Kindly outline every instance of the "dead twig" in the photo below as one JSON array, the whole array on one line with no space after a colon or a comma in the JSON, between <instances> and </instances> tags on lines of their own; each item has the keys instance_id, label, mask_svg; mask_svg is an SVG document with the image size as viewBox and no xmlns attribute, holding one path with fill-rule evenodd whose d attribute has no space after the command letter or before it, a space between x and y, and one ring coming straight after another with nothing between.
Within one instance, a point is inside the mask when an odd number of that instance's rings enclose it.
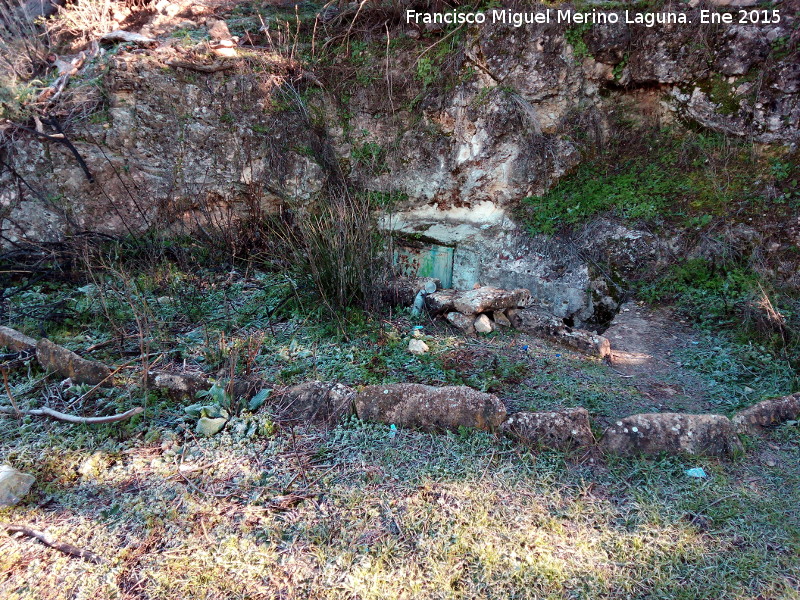
<instances>
[{"instance_id":1,"label":"dead twig","mask_svg":"<svg viewBox=\"0 0 800 600\"><path fill-rule=\"evenodd\" d=\"M86 560L97 564L106 563L105 559L87 550L79 548L70 544L53 540L50 536L42 532L24 526L14 525L6 525L6 530L10 533L19 533L32 538L36 539L47 546L65 554Z\"/></svg>"},{"instance_id":2,"label":"dead twig","mask_svg":"<svg viewBox=\"0 0 800 600\"><path fill-rule=\"evenodd\" d=\"M11 403L16 417L20 418L22 414L11 391L8 379L8 370L3 367L2 372L3 380L6 392L9 399Z\"/></svg>"},{"instance_id":3,"label":"dead twig","mask_svg":"<svg viewBox=\"0 0 800 600\"><path fill-rule=\"evenodd\" d=\"M76 424L101 424L115 422L125 420L143 412L143 407L136 407L120 414L98 417L81 417L57 411L48 407L44 407L40 409L20 410L7 407L0 407L0 414L8 414L38 416L48 416L57 420L63 421Z\"/></svg>"}]
</instances>

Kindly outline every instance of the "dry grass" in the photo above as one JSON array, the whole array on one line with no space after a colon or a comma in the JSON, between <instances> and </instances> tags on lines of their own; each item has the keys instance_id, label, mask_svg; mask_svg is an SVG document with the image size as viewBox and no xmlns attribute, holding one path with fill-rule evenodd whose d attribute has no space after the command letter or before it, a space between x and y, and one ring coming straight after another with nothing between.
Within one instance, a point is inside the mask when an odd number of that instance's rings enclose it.
<instances>
[{"instance_id":1,"label":"dry grass","mask_svg":"<svg viewBox=\"0 0 800 600\"><path fill-rule=\"evenodd\" d=\"M18 600L49 598L327 598L338 599L421 598L650 598L717 599L796 598L800 579L800 439L796 423L785 425L762 439L747 440L748 453L735 463L699 458L620 459L535 452L484 433L429 434L348 420L327 430L288 426L269 407L234 417L222 433L208 439L198 437L183 404L150 391L146 417L96 428L29 419L0 418L0 461L36 475L37 485L18 507L0 510L0 522L27 525L105 558L100 566L63 555L30 539L0 535L0 597ZM176 282L170 304L154 301L164 290L147 288L145 278L120 286L118 273L106 273L105 307L86 300L100 293L87 289L74 295L68 324L51 328L49 335L77 350L108 338L111 319L135 333L137 305L144 302L161 338L152 343L172 364L215 372L223 364L237 369L236 352L247 347L247 368L270 385L318 377L356 383L404 379L430 383L467 382L531 407L584 404L595 415L624 410L619 403L636 402L634 382L616 377L608 366L512 333L472 341L426 322L427 357L413 357L404 350L412 323L407 316L350 329L350 342L337 342L318 328L295 320L273 325L270 309L284 292L269 293L269 279L233 281L227 272L201 281L201 289L183 274L151 273L147 277ZM135 382L138 366L131 366L129 386L99 392L88 399L31 368L14 371L9 386L22 408L43 402L82 414L99 414L142 403L144 392ZM107 359L140 347L134 337L90 354ZM20 318L35 305L56 303L56 297L30 293L29 303L13 308ZM683 471L700 465L710 476L704 480L689 479ZM224 282L239 291L222 294ZM246 346L257 334L258 348Z\"/></svg>"},{"instance_id":2,"label":"dry grass","mask_svg":"<svg viewBox=\"0 0 800 600\"><path fill-rule=\"evenodd\" d=\"M3 538L1 593L6 598L144 597L149 598L634 598L793 598L798 585L798 447L796 435L786 428L771 443L782 467L764 467L757 458L741 465L702 461L711 478L700 483L682 475L687 464L677 459L576 464L555 453L531 454L482 434L436 436L351 422L324 434L310 430L280 431L275 437L243 439L226 433L213 439L144 444L139 439L113 443L106 435L48 424L48 438L17 440L17 449L4 448L17 465L34 472L42 483L23 506L2 512L2 519L45 529L56 538L92 550L110 561L99 566L66 557L26 539Z\"/></svg>"}]
</instances>

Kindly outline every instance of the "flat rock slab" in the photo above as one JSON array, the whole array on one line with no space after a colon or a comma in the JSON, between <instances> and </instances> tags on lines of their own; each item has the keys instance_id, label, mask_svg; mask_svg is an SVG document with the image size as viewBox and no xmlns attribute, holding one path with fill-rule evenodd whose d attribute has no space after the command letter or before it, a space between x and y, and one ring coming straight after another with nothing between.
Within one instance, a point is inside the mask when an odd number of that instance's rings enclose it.
<instances>
[{"instance_id":1,"label":"flat rock slab","mask_svg":"<svg viewBox=\"0 0 800 600\"><path fill-rule=\"evenodd\" d=\"M800 417L800 392L787 396L763 401L739 412L731 419L738 432L743 433L752 432Z\"/></svg>"},{"instance_id":2,"label":"flat rock slab","mask_svg":"<svg viewBox=\"0 0 800 600\"><path fill-rule=\"evenodd\" d=\"M438 315L455 311L454 310L454 301L458 293L454 290L443 290L427 295L425 298L426 307L429 313L433 315Z\"/></svg>"},{"instance_id":3,"label":"flat rock slab","mask_svg":"<svg viewBox=\"0 0 800 600\"><path fill-rule=\"evenodd\" d=\"M14 329L0 325L0 347L5 347L13 351L18 352L30 351L35 350L37 344L36 340Z\"/></svg>"},{"instance_id":4,"label":"flat rock slab","mask_svg":"<svg viewBox=\"0 0 800 600\"><path fill-rule=\"evenodd\" d=\"M281 416L289 419L298 421L330 424L339 420L344 416L352 413L353 399L356 393L353 389L338 383L313 381L291 387L276 395L277 401L276 406Z\"/></svg>"},{"instance_id":5,"label":"flat rock slab","mask_svg":"<svg viewBox=\"0 0 800 600\"><path fill-rule=\"evenodd\" d=\"M603 358L611 356L611 349L609 340L603 336L581 329L572 328L564 324L561 320L540 307L531 307L523 309L512 309L507 311L510 322L517 329L526 333L562 344L588 355Z\"/></svg>"},{"instance_id":6,"label":"flat rock slab","mask_svg":"<svg viewBox=\"0 0 800 600\"><path fill-rule=\"evenodd\" d=\"M531 297L530 291L526 289L505 290L487 286L460 293L454 298L453 305L455 310L466 315L473 315L489 311L501 310L509 308L524 307L530 303Z\"/></svg>"},{"instance_id":7,"label":"flat rock slab","mask_svg":"<svg viewBox=\"0 0 800 600\"><path fill-rule=\"evenodd\" d=\"M36 480L32 475L21 472L7 465L0 465L0 507L8 507L17 504L28 492Z\"/></svg>"},{"instance_id":8,"label":"flat rock slab","mask_svg":"<svg viewBox=\"0 0 800 600\"><path fill-rule=\"evenodd\" d=\"M110 368L102 363L84 359L77 354L42 337L36 344L36 356L38 361L45 370L56 372L59 376L71 378L74 383L84 383L92 385L103 384L109 386L113 385Z\"/></svg>"},{"instance_id":9,"label":"flat rock slab","mask_svg":"<svg viewBox=\"0 0 800 600\"><path fill-rule=\"evenodd\" d=\"M493 311L493 317L495 325L503 327L511 327L511 323L506 315L504 311Z\"/></svg>"},{"instance_id":10,"label":"flat rock slab","mask_svg":"<svg viewBox=\"0 0 800 600\"><path fill-rule=\"evenodd\" d=\"M429 431L444 430L457 431L460 426L487 430L496 430L506 418L506 409L502 402L494 395L480 392L466 386L456 386L436 387L419 384L401 383L381 386L369 386L355 396L355 406L358 417L366 421L373 421Z\"/></svg>"},{"instance_id":11,"label":"flat rock slab","mask_svg":"<svg viewBox=\"0 0 800 600\"><path fill-rule=\"evenodd\" d=\"M591 430L588 411L583 408L570 408L552 412L519 412L509 417L503 424L501 428L502 432L509 437L530 446L563 450L567 450L594 445L594 437Z\"/></svg>"},{"instance_id":12,"label":"flat rock slab","mask_svg":"<svg viewBox=\"0 0 800 600\"><path fill-rule=\"evenodd\" d=\"M656 454L660 453L720 456L729 456L743 448L732 423L727 417L719 415L695 415L679 413L654 413L634 415L617 421L607 429L600 443L600 447L607 452L626 455L633 454Z\"/></svg>"}]
</instances>

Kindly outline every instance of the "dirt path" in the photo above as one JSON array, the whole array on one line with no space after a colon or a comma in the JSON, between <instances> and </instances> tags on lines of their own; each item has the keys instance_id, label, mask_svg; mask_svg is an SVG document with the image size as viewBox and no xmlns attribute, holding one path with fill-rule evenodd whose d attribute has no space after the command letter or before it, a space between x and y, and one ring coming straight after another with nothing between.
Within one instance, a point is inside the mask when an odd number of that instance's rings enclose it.
<instances>
[{"instance_id":1,"label":"dirt path","mask_svg":"<svg viewBox=\"0 0 800 600\"><path fill-rule=\"evenodd\" d=\"M610 340L612 349L612 369L619 377L627 380L664 412L675 410L694 412L709 412L714 409L708 402L706 384L694 374L683 368L674 356L676 350L690 347L697 334L689 326L679 320L668 308L655 309L630 302L624 305L610 327L603 334Z\"/></svg>"}]
</instances>

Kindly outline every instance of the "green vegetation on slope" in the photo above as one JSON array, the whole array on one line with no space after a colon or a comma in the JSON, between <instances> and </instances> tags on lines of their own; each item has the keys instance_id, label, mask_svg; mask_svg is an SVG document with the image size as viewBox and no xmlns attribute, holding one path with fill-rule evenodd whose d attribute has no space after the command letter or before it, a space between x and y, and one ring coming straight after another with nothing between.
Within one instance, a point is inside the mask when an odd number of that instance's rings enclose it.
<instances>
[{"instance_id":1,"label":"green vegetation on slope","mask_svg":"<svg viewBox=\"0 0 800 600\"><path fill-rule=\"evenodd\" d=\"M791 157L775 157L759 155L754 147L714 133L697 133L675 130L649 131L628 129L595 154L587 155L576 171L562 180L543 196L525 198L522 215L532 233L552 233L582 224L593 217L608 212L631 222L643 221L654 227L676 226L703 228L718 218L745 220L769 210L771 219L788 218L800 205L800 170Z\"/></svg>"}]
</instances>

